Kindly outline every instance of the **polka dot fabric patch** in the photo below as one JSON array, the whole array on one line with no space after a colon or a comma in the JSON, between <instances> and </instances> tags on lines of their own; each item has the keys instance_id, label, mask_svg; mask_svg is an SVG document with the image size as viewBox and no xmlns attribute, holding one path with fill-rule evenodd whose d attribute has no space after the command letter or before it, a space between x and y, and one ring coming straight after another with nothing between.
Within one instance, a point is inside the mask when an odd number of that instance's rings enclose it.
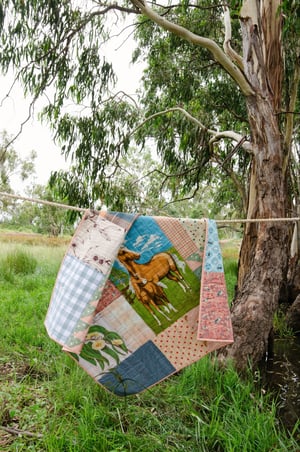
<instances>
[{"instance_id":1,"label":"polka dot fabric patch","mask_svg":"<svg viewBox=\"0 0 300 452\"><path fill-rule=\"evenodd\" d=\"M197 339L197 334L199 318L199 308L195 308L181 318L168 328L157 336L153 341L169 360L176 369L177 371L198 360L209 352L209 348L207 343Z\"/></svg>"}]
</instances>

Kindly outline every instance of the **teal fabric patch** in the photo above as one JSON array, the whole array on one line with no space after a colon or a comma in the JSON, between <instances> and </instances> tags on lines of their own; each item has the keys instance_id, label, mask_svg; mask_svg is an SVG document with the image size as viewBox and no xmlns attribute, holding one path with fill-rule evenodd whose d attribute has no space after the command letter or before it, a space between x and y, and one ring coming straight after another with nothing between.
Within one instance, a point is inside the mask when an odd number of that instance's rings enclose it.
<instances>
[{"instance_id":1,"label":"teal fabric patch","mask_svg":"<svg viewBox=\"0 0 300 452\"><path fill-rule=\"evenodd\" d=\"M206 245L205 254L205 258L204 262L205 262L204 270L207 272L223 272L223 265L222 256L219 244L218 233L216 223L214 220L208 220L208 239Z\"/></svg>"}]
</instances>

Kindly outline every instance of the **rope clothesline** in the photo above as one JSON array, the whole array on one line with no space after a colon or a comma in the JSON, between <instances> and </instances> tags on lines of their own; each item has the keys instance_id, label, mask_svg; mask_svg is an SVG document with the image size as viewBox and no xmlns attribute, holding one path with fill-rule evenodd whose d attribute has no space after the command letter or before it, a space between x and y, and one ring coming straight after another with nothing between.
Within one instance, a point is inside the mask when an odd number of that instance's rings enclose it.
<instances>
[{"instance_id":1,"label":"rope clothesline","mask_svg":"<svg viewBox=\"0 0 300 452\"><path fill-rule=\"evenodd\" d=\"M15 199L41 204L53 206L63 208L67 210L72 210L82 212L84 212L88 209L68 205L51 201L43 200L40 199L27 197L19 195L12 194L4 192L0 192L0 196Z\"/></svg>"},{"instance_id":2,"label":"rope clothesline","mask_svg":"<svg viewBox=\"0 0 300 452\"><path fill-rule=\"evenodd\" d=\"M80 212L84 212L88 209L55 202L33 198L23 196L4 192L0 192L0 197L4 197L9 198L22 200L40 204L48 205L58 207L69 210L72 210ZM217 225L228 224L253 223L274 222L293 222L300 221L300 217L291 217L289 218L272 218L250 219L242 219L220 220L215 220Z\"/></svg>"}]
</instances>

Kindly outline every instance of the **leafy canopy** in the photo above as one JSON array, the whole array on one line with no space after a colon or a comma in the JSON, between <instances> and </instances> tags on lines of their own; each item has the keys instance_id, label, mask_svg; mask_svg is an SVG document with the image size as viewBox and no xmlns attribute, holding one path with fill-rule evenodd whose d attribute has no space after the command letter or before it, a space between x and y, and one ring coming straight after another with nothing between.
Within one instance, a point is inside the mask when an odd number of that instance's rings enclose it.
<instances>
[{"instance_id":1,"label":"leafy canopy","mask_svg":"<svg viewBox=\"0 0 300 452\"><path fill-rule=\"evenodd\" d=\"M43 114L50 122L55 131L56 140L61 143L63 152L73 160L71 172L54 174L52 179L68 202L87 206L100 198L119 208L126 207L124 187L118 187L118 171L121 160L131 148L139 155L148 143L156 147L156 151L162 162L162 169L168 176L174 199L194 193L202 187L202 181L211 182L220 193L229 187L228 177L240 195L240 203L235 195L223 197L225 202L233 202L240 211L245 210L249 165L249 156L231 139L212 141L209 130L213 129L217 132L235 129L244 139L249 139L249 128L244 99L234 82L205 48L193 45L171 33L164 31L145 17L139 15L136 7L127 2L112 5L94 1L44 0L2 0L0 18L2 22L0 64L4 74L12 67L33 103L41 96L46 96L47 102ZM123 93L114 92L116 77L111 63L105 55L105 43L114 32L122 30L122 17L126 15L134 16L137 45L132 61L146 64L138 103ZM201 36L207 36L223 47L223 6L206 0L199 5L183 1L167 6L157 6L162 15ZM287 20L285 42L295 42L299 10L291 0L285 0L282 6L284 14L292 13ZM236 51L241 52L238 15L241 3L231 2L232 44ZM292 45L286 44L287 54L285 95L288 101L289 87L296 62ZM189 113L196 121L182 114L183 110Z\"/></svg>"}]
</instances>

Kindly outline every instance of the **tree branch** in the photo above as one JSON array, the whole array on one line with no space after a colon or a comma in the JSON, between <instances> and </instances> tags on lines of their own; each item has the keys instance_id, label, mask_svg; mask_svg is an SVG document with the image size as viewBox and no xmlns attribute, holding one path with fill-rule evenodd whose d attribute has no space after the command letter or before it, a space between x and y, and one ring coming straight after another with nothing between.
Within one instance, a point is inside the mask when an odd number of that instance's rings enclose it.
<instances>
[{"instance_id":1,"label":"tree branch","mask_svg":"<svg viewBox=\"0 0 300 452\"><path fill-rule=\"evenodd\" d=\"M14 143L21 134L26 123L31 119L33 110L34 108L35 102L37 99L36 95L31 102L28 108L28 115L20 125L19 130L6 145L6 149Z\"/></svg>"},{"instance_id":2,"label":"tree branch","mask_svg":"<svg viewBox=\"0 0 300 452\"><path fill-rule=\"evenodd\" d=\"M38 433L33 433L26 430L22 430L9 427L6 427L2 425L0 425L0 430L2 430L14 435L18 435L17 436L21 435L38 438L43 438L43 435Z\"/></svg>"},{"instance_id":3,"label":"tree branch","mask_svg":"<svg viewBox=\"0 0 300 452\"><path fill-rule=\"evenodd\" d=\"M184 109L181 107L171 107L167 109L159 112L154 113L154 114L149 116L139 125L138 125L136 130L142 127L145 123L154 118L158 116L172 112L178 111L180 112L196 125L203 130L204 130L211 134L216 133L212 130L207 128L198 120Z\"/></svg>"},{"instance_id":4,"label":"tree branch","mask_svg":"<svg viewBox=\"0 0 300 452\"><path fill-rule=\"evenodd\" d=\"M178 198L168 202L162 206L163 209L169 205L173 204L177 202L188 201L186 200L194 199L195 197L195 196L199 190L200 186L199 185L199 181L196 186L191 195L184 197L178 199Z\"/></svg>"},{"instance_id":5,"label":"tree branch","mask_svg":"<svg viewBox=\"0 0 300 452\"><path fill-rule=\"evenodd\" d=\"M130 0L142 13L165 30L169 31L178 36L193 44L198 45L210 51L215 59L236 82L245 96L249 96L254 94L253 90L242 72L231 60L213 40L203 37L197 35L183 27L167 20L165 17L163 17L150 8L147 3L142 0Z\"/></svg>"},{"instance_id":6,"label":"tree branch","mask_svg":"<svg viewBox=\"0 0 300 452\"><path fill-rule=\"evenodd\" d=\"M213 137L210 139L209 144L212 145L217 142L223 138L227 138L237 142L238 143L235 149L238 147L241 147L250 153L254 152L253 151L253 148L250 142L245 140L245 137L233 131L223 131L219 132L215 132Z\"/></svg>"},{"instance_id":7,"label":"tree branch","mask_svg":"<svg viewBox=\"0 0 300 452\"><path fill-rule=\"evenodd\" d=\"M181 107L171 107L171 108L155 113L149 116L142 121L130 134L132 136L142 127L149 121L157 117L168 113L177 111L183 114L186 118L192 122L201 129L211 135L212 137L209 142L210 145L224 138L232 139L232 140L242 144L239 145L239 147L242 147L247 151L251 153L252 151L252 146L249 141L245 141L244 136L236 132L232 131L224 131L218 132L212 129L208 128L197 119Z\"/></svg>"},{"instance_id":8,"label":"tree branch","mask_svg":"<svg viewBox=\"0 0 300 452\"><path fill-rule=\"evenodd\" d=\"M98 2L97 5L104 8L101 10L97 10L92 13L89 14L89 16L88 20L90 20L90 18L94 16L105 15L108 11L112 10L116 10L121 12L139 14L139 9L135 9L123 6L121 6L116 3L109 4L101 2Z\"/></svg>"},{"instance_id":9,"label":"tree branch","mask_svg":"<svg viewBox=\"0 0 300 452\"><path fill-rule=\"evenodd\" d=\"M231 22L230 15L230 11L227 5L225 5L224 7L223 5L224 15L224 21L225 35L223 47L225 52L238 66L241 70L243 73L244 71L244 66L242 57L236 52L232 49L231 45L232 35Z\"/></svg>"},{"instance_id":10,"label":"tree branch","mask_svg":"<svg viewBox=\"0 0 300 452\"><path fill-rule=\"evenodd\" d=\"M213 5L205 6L197 4L192 3L188 3L184 5L186 6L185 7L197 9L204 11L207 10L212 10L218 8L219 8L224 5L218 3ZM154 4L163 9L167 9L168 10L180 7L182 7L182 4L180 3L175 4L175 3L171 5L167 5L167 6L160 3L154 2L156 3Z\"/></svg>"},{"instance_id":11,"label":"tree branch","mask_svg":"<svg viewBox=\"0 0 300 452\"><path fill-rule=\"evenodd\" d=\"M245 189L245 187L240 181L237 175L234 171L230 166L224 166L224 164L227 158L223 161L215 154L213 154L213 158L214 158L216 162L222 169L231 179L232 180L234 185L239 193L242 201L243 211L246 216L247 210L247 199L248 201L247 193Z\"/></svg>"}]
</instances>

